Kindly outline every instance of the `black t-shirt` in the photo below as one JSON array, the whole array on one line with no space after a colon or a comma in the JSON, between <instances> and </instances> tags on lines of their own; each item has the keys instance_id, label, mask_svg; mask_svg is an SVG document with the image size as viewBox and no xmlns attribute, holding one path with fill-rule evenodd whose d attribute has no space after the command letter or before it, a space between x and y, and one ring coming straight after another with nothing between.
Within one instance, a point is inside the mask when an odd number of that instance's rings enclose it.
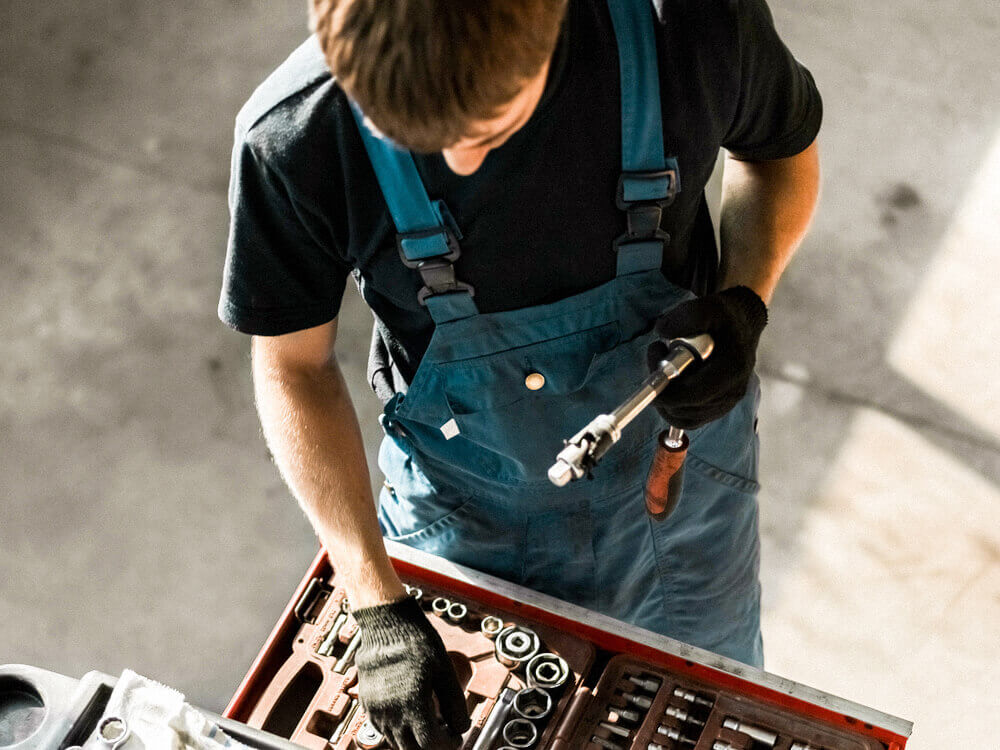
<instances>
[{"instance_id":1,"label":"black t-shirt","mask_svg":"<svg viewBox=\"0 0 1000 750\"><path fill-rule=\"evenodd\" d=\"M337 316L348 275L352 273L376 319L373 375L386 375L381 359L387 352L397 368L397 389L410 381L430 340L434 322L416 299L422 285L418 271L404 267L395 246L395 230L344 94L326 68L314 38L298 50L263 83L237 116L230 190L231 226L219 314L224 323L250 335L278 335L326 323ZM618 52L606 0L571 0L543 97L529 121L466 178L450 172L440 153L414 156L430 198L444 200L464 236L456 276L475 288L475 302L482 313L544 304L598 286L615 276L616 260L611 242L625 231L625 218L613 200L622 165ZM809 72L797 62L779 38L764 0L654 0L665 153L679 159L681 192L664 213L662 227L672 236L662 270L672 281L701 294L715 287L718 261L713 232L703 192L721 146L747 159L774 159L798 154L814 140L821 121L821 100ZM391 395L392 385L379 378L372 385L383 399Z\"/></svg>"}]
</instances>

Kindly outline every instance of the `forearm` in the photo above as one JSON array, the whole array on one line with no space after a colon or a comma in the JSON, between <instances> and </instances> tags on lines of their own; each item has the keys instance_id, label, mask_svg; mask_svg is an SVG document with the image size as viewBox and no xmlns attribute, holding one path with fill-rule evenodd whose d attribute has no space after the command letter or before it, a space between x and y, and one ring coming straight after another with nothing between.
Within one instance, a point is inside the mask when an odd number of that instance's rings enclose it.
<instances>
[{"instance_id":1,"label":"forearm","mask_svg":"<svg viewBox=\"0 0 1000 750\"><path fill-rule=\"evenodd\" d=\"M333 358L325 367L291 368L271 361L255 347L253 366L257 406L266 440L283 477L311 522L346 588L353 607L362 607L396 599L405 593L386 555L377 520L362 438L355 411L339 368Z\"/></svg>"},{"instance_id":2,"label":"forearm","mask_svg":"<svg viewBox=\"0 0 1000 750\"><path fill-rule=\"evenodd\" d=\"M820 173L817 144L815 142L797 156L772 161L750 162L727 156L724 170L720 226L721 248L721 288L743 285L753 289L766 303L770 302L779 279L805 235L811 221L819 195Z\"/></svg>"}]
</instances>

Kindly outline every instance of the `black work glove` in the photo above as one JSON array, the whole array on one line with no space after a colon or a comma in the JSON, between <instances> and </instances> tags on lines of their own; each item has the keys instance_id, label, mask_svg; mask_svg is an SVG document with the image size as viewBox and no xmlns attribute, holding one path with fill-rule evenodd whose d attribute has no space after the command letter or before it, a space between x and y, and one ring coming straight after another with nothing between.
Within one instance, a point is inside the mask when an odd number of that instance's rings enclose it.
<instances>
[{"instance_id":1,"label":"black work glove","mask_svg":"<svg viewBox=\"0 0 1000 750\"><path fill-rule=\"evenodd\" d=\"M362 641L355 656L358 675L359 699L373 725L399 750L448 750L461 746L460 735L471 726L465 697L443 643L415 599L407 597L397 602L355 610L353 614L359 626ZM439 722L434 696L448 729Z\"/></svg>"},{"instance_id":2,"label":"black work glove","mask_svg":"<svg viewBox=\"0 0 1000 750\"><path fill-rule=\"evenodd\" d=\"M761 298L748 287L738 286L724 291L681 303L663 314L655 323L657 339L647 348L647 362L651 372L667 355L667 343L670 339L708 333L714 340L714 349L706 361L693 363L677 378L672 381L653 403L661 415L669 424L684 429L693 429L723 416L731 410L745 394L756 360L756 350L761 333L767 322L767 309Z\"/></svg>"}]
</instances>

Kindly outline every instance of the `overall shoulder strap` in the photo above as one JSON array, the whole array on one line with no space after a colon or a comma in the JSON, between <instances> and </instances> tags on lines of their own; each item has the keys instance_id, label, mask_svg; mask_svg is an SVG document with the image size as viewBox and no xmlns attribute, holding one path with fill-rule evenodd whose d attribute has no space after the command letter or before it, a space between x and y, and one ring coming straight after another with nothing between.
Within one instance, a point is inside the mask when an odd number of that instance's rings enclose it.
<instances>
[{"instance_id":1,"label":"overall shoulder strap","mask_svg":"<svg viewBox=\"0 0 1000 750\"><path fill-rule=\"evenodd\" d=\"M372 131L359 107L352 102L352 110L379 184L397 230L397 246L402 262L420 273L425 285L418 295L418 301L426 306L436 324L477 314L471 286L456 279L453 263L460 255L457 231L443 203L430 201L410 152L400 148Z\"/></svg>"},{"instance_id":2,"label":"overall shoulder strap","mask_svg":"<svg viewBox=\"0 0 1000 750\"><path fill-rule=\"evenodd\" d=\"M622 172L617 186L616 203L627 214L627 232L613 242L618 253L618 275L661 267L664 249L670 238L659 228L663 208L671 202L680 188L678 163L675 158L666 158L664 151L658 61L654 34L655 25L649 0L607 0L613 24L619 55L622 137Z\"/></svg>"}]
</instances>

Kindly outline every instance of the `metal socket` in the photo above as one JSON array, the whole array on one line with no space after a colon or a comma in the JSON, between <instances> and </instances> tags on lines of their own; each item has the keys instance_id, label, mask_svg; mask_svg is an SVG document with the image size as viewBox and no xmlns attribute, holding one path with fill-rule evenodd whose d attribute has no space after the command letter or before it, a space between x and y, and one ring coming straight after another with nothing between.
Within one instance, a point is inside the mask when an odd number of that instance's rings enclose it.
<instances>
[{"instance_id":1,"label":"metal socket","mask_svg":"<svg viewBox=\"0 0 1000 750\"><path fill-rule=\"evenodd\" d=\"M531 748L536 742L538 738L538 732L535 726L532 722L522 718L518 718L510 721L504 726L502 734L504 742L514 748Z\"/></svg>"},{"instance_id":2,"label":"metal socket","mask_svg":"<svg viewBox=\"0 0 1000 750\"><path fill-rule=\"evenodd\" d=\"M529 720L539 720L549 715L553 706L552 698L546 690L536 687L529 687L519 691L514 698L513 709L518 716Z\"/></svg>"},{"instance_id":3,"label":"metal socket","mask_svg":"<svg viewBox=\"0 0 1000 750\"><path fill-rule=\"evenodd\" d=\"M714 704L714 701L705 698L691 691L679 687L674 689L673 695L691 703L711 708Z\"/></svg>"},{"instance_id":4,"label":"metal socket","mask_svg":"<svg viewBox=\"0 0 1000 750\"><path fill-rule=\"evenodd\" d=\"M480 629L483 635L493 641L504 628L504 623L501 618L491 615L487 615L482 618Z\"/></svg>"},{"instance_id":5,"label":"metal socket","mask_svg":"<svg viewBox=\"0 0 1000 750\"><path fill-rule=\"evenodd\" d=\"M464 621L468 613L468 609L463 603L457 602L452 602L448 607L446 611L447 618L451 621L456 623L460 623Z\"/></svg>"},{"instance_id":6,"label":"metal socket","mask_svg":"<svg viewBox=\"0 0 1000 750\"><path fill-rule=\"evenodd\" d=\"M653 701L649 697L635 694L636 693L623 692L622 697L625 701L640 708L647 710L651 707Z\"/></svg>"},{"instance_id":7,"label":"metal socket","mask_svg":"<svg viewBox=\"0 0 1000 750\"><path fill-rule=\"evenodd\" d=\"M613 734L628 739L631 735L631 731L627 728L605 721L599 721L598 726Z\"/></svg>"},{"instance_id":8,"label":"metal socket","mask_svg":"<svg viewBox=\"0 0 1000 750\"><path fill-rule=\"evenodd\" d=\"M528 685L552 690L560 687L565 684L570 675L569 667L565 659L553 653L546 652L535 655L528 663L526 669L526 676Z\"/></svg>"},{"instance_id":9,"label":"metal socket","mask_svg":"<svg viewBox=\"0 0 1000 750\"><path fill-rule=\"evenodd\" d=\"M370 719L366 718L355 734L354 743L362 750L374 750L383 746L385 738L383 734L371 724Z\"/></svg>"},{"instance_id":10,"label":"metal socket","mask_svg":"<svg viewBox=\"0 0 1000 750\"><path fill-rule=\"evenodd\" d=\"M598 735L593 735L590 740L590 742L608 750L625 750L622 746L610 740L604 738Z\"/></svg>"},{"instance_id":11,"label":"metal socket","mask_svg":"<svg viewBox=\"0 0 1000 750\"><path fill-rule=\"evenodd\" d=\"M437 597L432 600L431 609L434 614L439 617L444 617L452 603L448 599L441 597Z\"/></svg>"},{"instance_id":12,"label":"metal socket","mask_svg":"<svg viewBox=\"0 0 1000 750\"><path fill-rule=\"evenodd\" d=\"M421 601L423 597L423 591L421 588L404 584L405 591L409 595L414 599L418 601Z\"/></svg>"},{"instance_id":13,"label":"metal socket","mask_svg":"<svg viewBox=\"0 0 1000 750\"><path fill-rule=\"evenodd\" d=\"M742 733L763 744L773 747L777 741L777 734L769 730L756 726L743 723L736 718L731 716L725 718L723 722L723 727L729 729Z\"/></svg>"},{"instance_id":14,"label":"metal socket","mask_svg":"<svg viewBox=\"0 0 1000 750\"><path fill-rule=\"evenodd\" d=\"M613 705L609 705L607 709L607 715L609 720L613 723L619 723L623 721L635 724L640 724L644 715L634 710Z\"/></svg>"},{"instance_id":15,"label":"metal socket","mask_svg":"<svg viewBox=\"0 0 1000 750\"><path fill-rule=\"evenodd\" d=\"M627 675L628 681L648 692L652 693L656 693L659 689L662 683L660 679L643 677L636 675Z\"/></svg>"},{"instance_id":16,"label":"metal socket","mask_svg":"<svg viewBox=\"0 0 1000 750\"><path fill-rule=\"evenodd\" d=\"M497 660L509 668L513 669L531 660L538 652L540 648L540 639L534 631L524 627L513 625L505 628L499 633L495 640L495 655Z\"/></svg>"},{"instance_id":17,"label":"metal socket","mask_svg":"<svg viewBox=\"0 0 1000 750\"><path fill-rule=\"evenodd\" d=\"M665 715L675 718L683 722L690 723L697 726L704 726L705 722L695 717L688 712L681 708L673 706L668 706L665 711Z\"/></svg>"}]
</instances>

